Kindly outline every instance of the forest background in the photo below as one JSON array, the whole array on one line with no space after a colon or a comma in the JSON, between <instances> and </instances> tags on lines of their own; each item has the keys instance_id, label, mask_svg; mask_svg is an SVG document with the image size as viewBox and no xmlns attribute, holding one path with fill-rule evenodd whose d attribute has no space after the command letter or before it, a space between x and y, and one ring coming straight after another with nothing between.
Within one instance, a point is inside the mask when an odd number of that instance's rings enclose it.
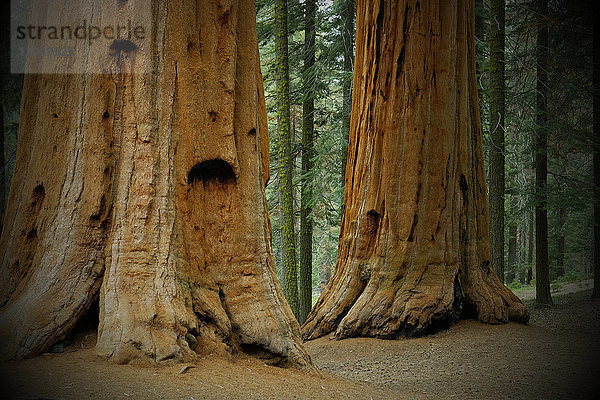
<instances>
[{"instance_id":1,"label":"forest background","mask_svg":"<svg viewBox=\"0 0 600 400\"><path fill-rule=\"evenodd\" d=\"M492 243L500 244L503 280L512 290L536 283L535 265L540 253L536 248L535 209L542 207L548 214L547 253L551 286L591 277L593 272L594 227L593 210L594 189L593 168L593 67L592 16L586 2L562 0L550 1L543 20L549 36L542 50L545 54L547 122L540 124L538 108L539 78L538 2L523 0L507 1L477 0L476 5L476 34L478 81L490 199L497 190L498 163L490 168L490 158L500 156L504 165L501 197L503 208L491 212L491 220L502 220L502 237ZM307 311L302 311L302 293L310 293L310 303L314 303L331 276L336 261L340 221L343 209L344 179L351 105L354 43L354 4L353 0L313 1L289 0L285 9L278 0L258 0L256 10L260 52L269 118L271 178L267 186L267 195L273 230L273 248L280 280L294 313L302 323ZM15 161L22 80L22 75L8 74L8 57L3 57L2 64L0 162L0 211L4 209ZM541 132L547 136L547 202L536 196L535 168L536 142ZM502 39L504 46L505 89L501 92L493 79L496 67L490 63L491 48ZM280 57L283 48L290 56L284 69L289 70L289 99L283 97L278 85L287 77L280 72L286 60ZM496 6L502 2L505 12L505 26L500 38ZM500 102L505 105L502 122L492 116L492 107ZM282 110L289 109L290 132L281 129ZM3 13L1 26L6 30L10 26L8 13ZM285 173L291 173L291 185L282 184ZM500 128L504 140L499 143L494 136ZM304 19L313 14L313 23ZM291 156L286 157L286 144ZM291 203L284 200L291 195Z\"/></svg>"}]
</instances>

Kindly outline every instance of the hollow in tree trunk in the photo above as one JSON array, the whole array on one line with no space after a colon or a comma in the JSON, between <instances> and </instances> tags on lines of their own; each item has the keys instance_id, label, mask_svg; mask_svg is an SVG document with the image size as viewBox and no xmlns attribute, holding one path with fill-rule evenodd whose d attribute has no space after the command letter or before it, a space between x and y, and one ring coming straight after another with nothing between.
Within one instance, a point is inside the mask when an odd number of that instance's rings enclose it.
<instances>
[{"instance_id":1,"label":"hollow in tree trunk","mask_svg":"<svg viewBox=\"0 0 600 400\"><path fill-rule=\"evenodd\" d=\"M412 2L401 0L374 2L359 0L357 6L357 37L353 103L345 204L335 273L303 326L303 336L308 340L335 331L335 337L366 336L389 338L427 333L463 316L474 316L487 323L528 320L528 311L514 294L502 284L491 265L489 235L489 225L481 132L475 76L474 30L474 1Z\"/></svg>"},{"instance_id":2,"label":"hollow in tree trunk","mask_svg":"<svg viewBox=\"0 0 600 400\"><path fill-rule=\"evenodd\" d=\"M138 49L119 50L106 74L28 75L24 85L17 164L8 204L6 227L1 239L0 322L1 353L4 358L22 358L40 353L67 334L97 295L101 303L96 353L115 362L193 360L198 353L246 351L278 365L310 366L309 358L299 339L299 329L278 285L272 254L270 227L264 189L268 176L268 133L259 66L254 1L198 1L185 6L177 2L156 2L152 10L153 34L150 51L153 55L151 73L138 74ZM92 25L100 15L90 12Z\"/></svg>"}]
</instances>

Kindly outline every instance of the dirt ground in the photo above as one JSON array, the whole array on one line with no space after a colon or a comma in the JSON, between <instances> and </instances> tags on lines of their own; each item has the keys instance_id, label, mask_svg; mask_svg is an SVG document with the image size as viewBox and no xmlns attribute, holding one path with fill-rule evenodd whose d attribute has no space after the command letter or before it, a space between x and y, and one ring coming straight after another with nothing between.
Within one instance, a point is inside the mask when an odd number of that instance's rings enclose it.
<instances>
[{"instance_id":1,"label":"dirt ground","mask_svg":"<svg viewBox=\"0 0 600 400\"><path fill-rule=\"evenodd\" d=\"M362 338L337 341L322 338L305 344L319 373L309 373L267 366L258 360L242 356L234 357L230 360L208 357L180 375L181 365L157 368L114 365L97 359L93 347L95 339L94 333L83 334L61 354L48 354L29 360L0 364L0 398L13 399L351 399L518 399L591 399L599 390L600 366L600 301L589 300L590 290L563 295L555 300L557 306L547 309L532 309L531 324L484 325L474 321L463 321L442 332L423 338L388 341ZM524 299L528 306L532 306L531 300Z\"/></svg>"}]
</instances>

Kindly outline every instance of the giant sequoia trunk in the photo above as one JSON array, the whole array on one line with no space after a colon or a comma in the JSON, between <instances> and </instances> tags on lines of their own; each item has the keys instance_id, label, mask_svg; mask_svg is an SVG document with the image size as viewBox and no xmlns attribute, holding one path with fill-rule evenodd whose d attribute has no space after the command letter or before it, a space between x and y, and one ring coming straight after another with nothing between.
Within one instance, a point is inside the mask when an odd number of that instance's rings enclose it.
<instances>
[{"instance_id":1,"label":"giant sequoia trunk","mask_svg":"<svg viewBox=\"0 0 600 400\"><path fill-rule=\"evenodd\" d=\"M199 0L187 3L154 1L152 13L153 34L150 51L153 63L148 74L131 74L142 67L133 46L119 52L106 75L30 75L25 81L16 169L1 239L0 338L3 358L18 358L38 354L67 334L97 295L101 301L97 353L118 363L136 361L192 360L200 352L248 351L280 365L308 366L310 362L299 340L299 329L277 283L271 248L270 227L264 189L268 176L268 142L265 105L260 76L253 1ZM100 15L90 12L90 25Z\"/></svg>"},{"instance_id":2,"label":"giant sequoia trunk","mask_svg":"<svg viewBox=\"0 0 600 400\"><path fill-rule=\"evenodd\" d=\"M516 296L502 284L491 265L488 226L488 212L475 72L473 1L447 1L417 2L402 0L374 2L359 0L357 8L357 41L349 159L346 174L345 207L335 273L303 327L303 337L310 339L335 331L335 337L366 336L389 338L422 334L444 325L461 316L474 316L487 323L528 320L528 312Z\"/></svg>"}]
</instances>

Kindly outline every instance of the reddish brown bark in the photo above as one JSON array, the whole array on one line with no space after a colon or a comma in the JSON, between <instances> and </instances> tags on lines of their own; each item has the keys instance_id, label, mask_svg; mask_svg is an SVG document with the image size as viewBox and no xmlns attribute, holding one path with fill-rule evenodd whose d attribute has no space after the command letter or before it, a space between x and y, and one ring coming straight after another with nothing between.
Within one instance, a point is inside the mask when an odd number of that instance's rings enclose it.
<instances>
[{"instance_id":1,"label":"reddish brown bark","mask_svg":"<svg viewBox=\"0 0 600 400\"><path fill-rule=\"evenodd\" d=\"M461 317L472 315L487 323L528 320L528 312L516 296L502 284L490 264L489 220L475 73L474 38L474 1L417 2L402 0L374 2L359 0L357 6L357 37L350 147L346 176L345 209L342 223L337 262L333 276L302 329L305 339L312 339L334 331L337 338L352 336L371 336L387 338L426 333Z\"/></svg>"},{"instance_id":2,"label":"reddish brown bark","mask_svg":"<svg viewBox=\"0 0 600 400\"><path fill-rule=\"evenodd\" d=\"M116 362L193 360L197 353L246 351L278 365L310 366L310 361L299 340L299 329L277 282L271 250L271 234L264 189L268 174L268 139L262 81L260 76L253 1L202 0L185 5L178 2L157 2L152 15L154 34L149 51L154 55L150 74L135 74L141 61L136 50L118 55L118 62L107 67L106 75L28 75L24 88L17 165L9 199L7 223L0 244L0 341L3 358L19 358L37 354L66 335L97 295L101 296L97 354Z\"/></svg>"}]
</instances>

